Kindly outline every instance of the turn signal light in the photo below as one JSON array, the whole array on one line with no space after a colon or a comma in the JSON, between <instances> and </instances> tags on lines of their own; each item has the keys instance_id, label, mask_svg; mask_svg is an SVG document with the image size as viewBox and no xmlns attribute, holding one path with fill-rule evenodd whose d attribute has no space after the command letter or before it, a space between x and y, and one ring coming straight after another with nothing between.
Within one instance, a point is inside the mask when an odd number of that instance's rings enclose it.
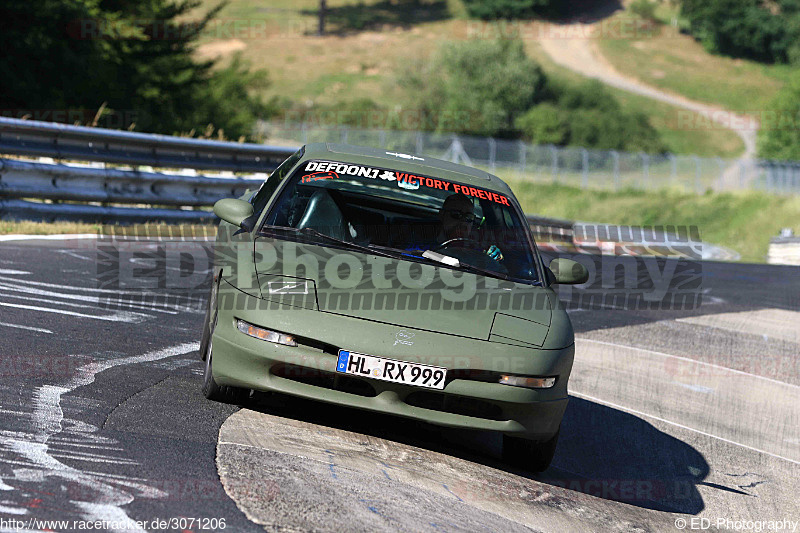
<instances>
[{"instance_id":1,"label":"turn signal light","mask_svg":"<svg viewBox=\"0 0 800 533\"><path fill-rule=\"evenodd\" d=\"M291 346L297 346L297 342L295 341L293 336L268 330L254 325L237 318L237 327L239 331L249 336L270 342Z\"/></svg>"},{"instance_id":2,"label":"turn signal light","mask_svg":"<svg viewBox=\"0 0 800 533\"><path fill-rule=\"evenodd\" d=\"M544 389L553 387L556 381L556 377L531 377L508 375L500 375L499 383L513 386L540 389Z\"/></svg>"}]
</instances>

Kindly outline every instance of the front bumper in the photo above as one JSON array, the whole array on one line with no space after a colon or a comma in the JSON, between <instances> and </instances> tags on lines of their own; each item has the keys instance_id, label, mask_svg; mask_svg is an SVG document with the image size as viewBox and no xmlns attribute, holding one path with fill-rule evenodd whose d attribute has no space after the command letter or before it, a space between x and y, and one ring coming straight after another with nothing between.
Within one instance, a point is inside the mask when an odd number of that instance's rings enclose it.
<instances>
[{"instance_id":1,"label":"front bumper","mask_svg":"<svg viewBox=\"0 0 800 533\"><path fill-rule=\"evenodd\" d=\"M258 308L263 300L242 293L223 281L219 293L234 291L237 305L224 305L230 298L219 298L218 322L213 337L213 372L216 383L264 391L271 391L424 421L442 426L497 431L534 440L546 440L557 432L567 404L567 383L574 355L574 345L558 350L540 350L417 330L413 330L415 345L393 343L398 327L366 320L299 308L270 309ZM549 389L529 389L457 377L449 380L442 391L335 373L338 348L449 368L448 375L470 370L502 371L530 375L558 375L556 385ZM254 324L314 340L294 347L271 343L242 334L235 326L238 318Z\"/></svg>"}]
</instances>

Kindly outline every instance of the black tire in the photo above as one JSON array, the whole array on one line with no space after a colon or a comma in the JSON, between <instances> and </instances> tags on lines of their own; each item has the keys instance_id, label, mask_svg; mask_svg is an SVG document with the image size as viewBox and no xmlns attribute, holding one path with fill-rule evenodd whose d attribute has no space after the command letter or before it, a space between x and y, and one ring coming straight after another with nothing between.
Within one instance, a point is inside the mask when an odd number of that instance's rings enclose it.
<instances>
[{"instance_id":1,"label":"black tire","mask_svg":"<svg viewBox=\"0 0 800 533\"><path fill-rule=\"evenodd\" d=\"M521 438L504 435L502 455L505 462L514 466L520 468L534 472L543 472L548 468L554 456L557 445L560 430L550 439L543 442L533 441Z\"/></svg>"},{"instance_id":2,"label":"black tire","mask_svg":"<svg viewBox=\"0 0 800 533\"><path fill-rule=\"evenodd\" d=\"M221 386L217 384L213 377L212 370L212 342L208 343L208 352L205 358L205 365L202 390L205 397L210 400L228 404L243 405L248 399L250 395L250 390L231 386Z\"/></svg>"},{"instance_id":3,"label":"black tire","mask_svg":"<svg viewBox=\"0 0 800 533\"><path fill-rule=\"evenodd\" d=\"M201 341L201 359L205 361L202 391L205 397L210 400L225 403L240 405L244 404L248 399L250 395L250 390L229 386L221 386L217 384L213 377L212 368L212 355L213 347L212 336L217 323L216 294L217 283L212 286L212 290L209 299L209 307L206 314L207 319L203 331L203 337ZM207 317L213 317L210 321Z\"/></svg>"},{"instance_id":4,"label":"black tire","mask_svg":"<svg viewBox=\"0 0 800 533\"><path fill-rule=\"evenodd\" d=\"M211 332L212 320L216 320L216 301L219 277L215 276L212 279L212 283L209 294L207 308L204 319L199 352L201 360L205 360L208 352L208 347L211 337Z\"/></svg>"}]
</instances>

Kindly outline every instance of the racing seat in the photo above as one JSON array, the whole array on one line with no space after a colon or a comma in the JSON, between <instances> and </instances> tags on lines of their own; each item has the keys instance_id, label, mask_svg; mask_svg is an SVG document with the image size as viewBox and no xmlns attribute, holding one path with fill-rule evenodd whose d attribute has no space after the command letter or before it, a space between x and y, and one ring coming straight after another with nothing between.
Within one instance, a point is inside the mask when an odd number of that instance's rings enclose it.
<instances>
[{"instance_id":1,"label":"racing seat","mask_svg":"<svg viewBox=\"0 0 800 533\"><path fill-rule=\"evenodd\" d=\"M300 229L310 228L319 232L335 238L350 241L355 236L352 227L345 219L340 209L329 193L326 189L319 189L312 194L301 218L296 227Z\"/></svg>"}]
</instances>

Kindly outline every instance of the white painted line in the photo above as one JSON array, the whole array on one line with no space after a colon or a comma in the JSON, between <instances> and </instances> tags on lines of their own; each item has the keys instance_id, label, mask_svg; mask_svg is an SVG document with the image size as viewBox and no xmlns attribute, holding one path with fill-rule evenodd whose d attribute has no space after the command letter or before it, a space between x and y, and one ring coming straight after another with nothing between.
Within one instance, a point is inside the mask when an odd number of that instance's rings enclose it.
<instances>
[{"instance_id":1,"label":"white painted line","mask_svg":"<svg viewBox=\"0 0 800 533\"><path fill-rule=\"evenodd\" d=\"M73 454L60 452L55 450L50 452L51 456L58 459L64 459L74 461L80 461L96 463L113 464L118 465L139 466L140 463L131 460L107 459L102 457L80 456Z\"/></svg>"},{"instance_id":2,"label":"white painted line","mask_svg":"<svg viewBox=\"0 0 800 533\"><path fill-rule=\"evenodd\" d=\"M32 273L28 271L17 270L11 269L0 269L0 275L28 275Z\"/></svg>"},{"instance_id":3,"label":"white painted line","mask_svg":"<svg viewBox=\"0 0 800 533\"><path fill-rule=\"evenodd\" d=\"M124 448L115 446L99 445L84 443L70 442L53 439L51 439L50 442L52 446L65 447L77 447L82 448L97 449L103 451L124 451Z\"/></svg>"},{"instance_id":4,"label":"white painted line","mask_svg":"<svg viewBox=\"0 0 800 533\"><path fill-rule=\"evenodd\" d=\"M121 524L121 531L145 531L128 516L122 507L134 501L134 495L110 482L101 480L90 473L68 466L57 459L56 455L75 458L74 454L63 454L50 449L49 440L63 429L64 414L60 403L62 396L80 387L93 383L98 373L117 366L148 362L193 352L199 348L199 342L185 343L139 355L93 362L79 367L76 374L67 383L60 385L45 385L35 389L32 418L34 434L4 438L3 445L31 463L26 470L35 467L50 478L57 477L99 493L97 502L72 501L82 512L83 518L90 521L104 520ZM16 475L26 475L19 469Z\"/></svg>"},{"instance_id":5,"label":"white painted line","mask_svg":"<svg viewBox=\"0 0 800 533\"><path fill-rule=\"evenodd\" d=\"M581 398L596 402L611 407L630 413L649 418L690 431L750 450L761 453L799 465L800 461L785 457L740 443L706 432L653 415L591 396L573 391L568 394Z\"/></svg>"},{"instance_id":6,"label":"white painted line","mask_svg":"<svg viewBox=\"0 0 800 533\"><path fill-rule=\"evenodd\" d=\"M713 393L715 389L699 385L689 384L683 383L679 381L673 381L672 383L690 390L706 394Z\"/></svg>"},{"instance_id":7,"label":"white painted line","mask_svg":"<svg viewBox=\"0 0 800 533\"><path fill-rule=\"evenodd\" d=\"M4 505L0 505L0 512L9 514L20 515L24 515L29 512L25 509L13 507L9 507ZM14 531L19 531L18 529Z\"/></svg>"},{"instance_id":8,"label":"white painted line","mask_svg":"<svg viewBox=\"0 0 800 533\"><path fill-rule=\"evenodd\" d=\"M3 322L0 322L0 326L16 328L38 332L53 334L53 331L48 329L22 325Z\"/></svg>"},{"instance_id":9,"label":"white painted line","mask_svg":"<svg viewBox=\"0 0 800 533\"><path fill-rule=\"evenodd\" d=\"M116 295L124 294L133 295L159 295L163 296L163 293L155 291L148 291L137 289L107 289L92 287L56 284L22 279L14 279L13 281L19 288L20 284L44 287L55 288L66 290L103 293L108 293ZM204 297L198 297L190 299L193 301L205 301Z\"/></svg>"},{"instance_id":10,"label":"white painted line","mask_svg":"<svg viewBox=\"0 0 800 533\"><path fill-rule=\"evenodd\" d=\"M0 235L0 242L5 241L34 240L62 240L85 239L94 239L98 238L98 234L64 234L42 235L27 235L23 234L5 235Z\"/></svg>"},{"instance_id":11,"label":"white painted line","mask_svg":"<svg viewBox=\"0 0 800 533\"><path fill-rule=\"evenodd\" d=\"M690 358L641 348L634 346L580 337L576 337L576 341L589 342L610 346L621 348L626 348L664 357L676 359L689 362L696 364L720 369L734 373L744 375L778 384L783 386L800 389L800 386L735 369Z\"/></svg>"},{"instance_id":12,"label":"white painted line","mask_svg":"<svg viewBox=\"0 0 800 533\"><path fill-rule=\"evenodd\" d=\"M61 292L48 291L23 285L15 285L0 282L0 289L5 289L8 291L18 292L46 297L47 298L35 298L19 296L6 293L4 296L8 298L15 298L35 301L47 304L64 305L68 305L80 308L96 309L100 308L101 303L107 303L111 305L128 309L138 309L148 311L153 311L175 315L179 312L154 305L141 305L136 303L119 300L115 301L110 299L106 302L101 302L100 296L88 296L81 294L59 293ZM84 302L89 302L95 305L89 305L58 301L59 298L65 300L78 300ZM139 313L135 311L128 311L132 314L136 314L144 316L150 316L145 313Z\"/></svg>"},{"instance_id":13,"label":"white painted line","mask_svg":"<svg viewBox=\"0 0 800 533\"><path fill-rule=\"evenodd\" d=\"M48 312L72 316L108 321L121 322L138 323L143 321L145 319L133 320L129 313L124 314L106 315L102 316L98 315L93 315L46 307L32 306L20 304L14 304L7 302L0 302L0 306L32 310L37 311Z\"/></svg>"},{"instance_id":14,"label":"white painted line","mask_svg":"<svg viewBox=\"0 0 800 533\"><path fill-rule=\"evenodd\" d=\"M47 240L56 241L60 240L93 239L106 239L117 242L128 241L138 241L147 242L151 241L188 242L211 242L216 240L216 236L200 237L178 237L174 238L154 236L155 237L141 236L109 235L93 233L94 234L48 234L48 235L24 234L0 235L0 242L5 241L36 240Z\"/></svg>"}]
</instances>

